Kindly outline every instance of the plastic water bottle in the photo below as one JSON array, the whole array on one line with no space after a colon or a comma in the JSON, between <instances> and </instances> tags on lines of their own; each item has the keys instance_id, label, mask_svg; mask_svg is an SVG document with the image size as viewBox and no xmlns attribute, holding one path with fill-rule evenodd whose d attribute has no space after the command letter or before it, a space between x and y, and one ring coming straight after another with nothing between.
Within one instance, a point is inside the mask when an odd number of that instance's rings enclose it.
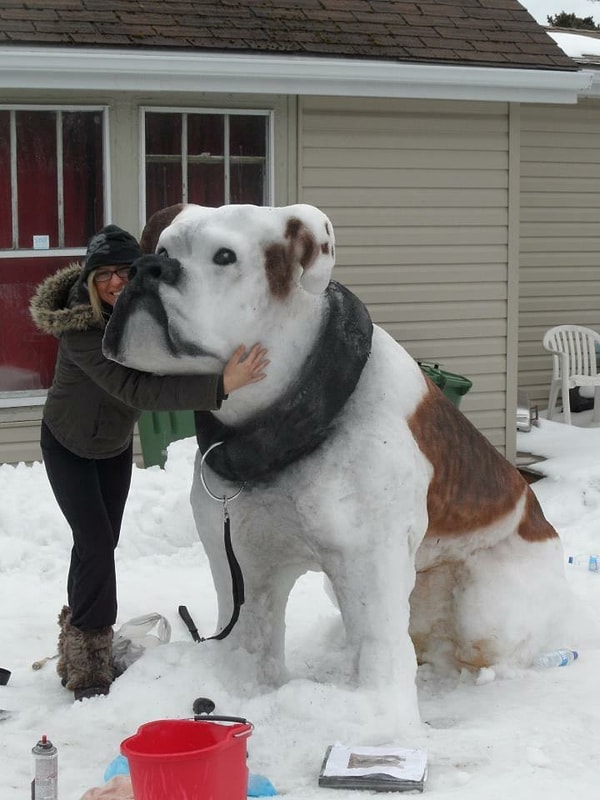
<instances>
[{"instance_id":1,"label":"plastic water bottle","mask_svg":"<svg viewBox=\"0 0 600 800\"><path fill-rule=\"evenodd\" d=\"M581 567L593 572L600 572L600 555L594 554L581 554L576 556L570 555L568 558L568 564L574 566Z\"/></svg>"},{"instance_id":2,"label":"plastic water bottle","mask_svg":"<svg viewBox=\"0 0 600 800\"><path fill-rule=\"evenodd\" d=\"M42 735L40 741L32 748L33 758L33 778L31 788L31 794L32 800L57 800L58 796L57 788L58 780L58 760L57 749L50 741L46 735Z\"/></svg>"},{"instance_id":3,"label":"plastic water bottle","mask_svg":"<svg viewBox=\"0 0 600 800\"><path fill-rule=\"evenodd\" d=\"M534 666L542 668L557 667L565 666L570 664L578 658L578 652L570 649L558 649L552 651L541 653L534 660Z\"/></svg>"}]
</instances>

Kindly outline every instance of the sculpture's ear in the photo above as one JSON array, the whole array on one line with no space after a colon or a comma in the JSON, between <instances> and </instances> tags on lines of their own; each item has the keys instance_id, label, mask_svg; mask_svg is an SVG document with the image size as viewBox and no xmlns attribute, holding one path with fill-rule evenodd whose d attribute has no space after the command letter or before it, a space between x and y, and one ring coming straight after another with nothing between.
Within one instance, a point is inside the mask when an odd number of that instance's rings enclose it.
<instances>
[{"instance_id":1,"label":"sculpture's ear","mask_svg":"<svg viewBox=\"0 0 600 800\"><path fill-rule=\"evenodd\" d=\"M170 225L175 218L186 207L181 202L155 212L148 220L142 232L140 240L140 246L144 254L151 254L155 252L159 237L163 230Z\"/></svg>"},{"instance_id":2,"label":"sculpture's ear","mask_svg":"<svg viewBox=\"0 0 600 800\"><path fill-rule=\"evenodd\" d=\"M316 207L305 204L297 204L281 210L288 214L286 225L285 236L290 241L290 245L294 258L302 269L300 283L303 289L312 294L318 294L325 290L329 282L335 261L335 240L333 226L328 217Z\"/></svg>"}]
</instances>

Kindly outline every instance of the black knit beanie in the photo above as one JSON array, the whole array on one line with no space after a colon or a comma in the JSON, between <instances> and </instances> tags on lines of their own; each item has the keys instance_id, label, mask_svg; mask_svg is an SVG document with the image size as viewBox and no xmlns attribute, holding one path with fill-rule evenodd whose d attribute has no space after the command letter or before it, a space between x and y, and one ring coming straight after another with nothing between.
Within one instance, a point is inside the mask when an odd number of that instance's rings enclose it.
<instances>
[{"instance_id":1,"label":"black knit beanie","mask_svg":"<svg viewBox=\"0 0 600 800\"><path fill-rule=\"evenodd\" d=\"M126 231L115 225L111 224L104 227L89 240L81 277L81 281L86 281L91 271L102 267L129 265L138 258L142 256L142 252L138 243L134 237Z\"/></svg>"}]
</instances>

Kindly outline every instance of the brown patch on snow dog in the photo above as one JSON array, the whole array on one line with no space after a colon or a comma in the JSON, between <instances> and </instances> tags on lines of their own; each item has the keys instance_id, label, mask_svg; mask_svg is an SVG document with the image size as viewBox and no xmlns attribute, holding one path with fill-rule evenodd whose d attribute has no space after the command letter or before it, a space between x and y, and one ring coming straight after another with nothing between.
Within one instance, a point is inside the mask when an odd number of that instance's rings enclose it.
<instances>
[{"instance_id":1,"label":"brown patch on snow dog","mask_svg":"<svg viewBox=\"0 0 600 800\"><path fill-rule=\"evenodd\" d=\"M536 497L523 477L452 404L428 378L429 390L408 422L417 444L432 465L433 473L427 496L427 504L429 520L426 537L462 535L484 528L510 512L525 495L526 501L517 532L526 541L541 541L558 537L556 531L544 517Z\"/></svg>"}]
</instances>

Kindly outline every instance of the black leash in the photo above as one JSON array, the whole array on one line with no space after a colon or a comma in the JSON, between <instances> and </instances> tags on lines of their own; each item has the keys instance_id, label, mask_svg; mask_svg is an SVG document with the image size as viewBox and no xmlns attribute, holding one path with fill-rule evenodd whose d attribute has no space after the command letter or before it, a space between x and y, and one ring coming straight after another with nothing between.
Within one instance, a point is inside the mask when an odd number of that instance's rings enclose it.
<instances>
[{"instance_id":1,"label":"black leash","mask_svg":"<svg viewBox=\"0 0 600 800\"><path fill-rule=\"evenodd\" d=\"M241 607L245 602L243 574L234 552L231 540L230 517L227 506L227 502L224 497L223 503L224 543L230 571L232 582L233 612L229 622L219 633L207 638L214 639L224 639L231 631L238 620Z\"/></svg>"},{"instance_id":2,"label":"black leash","mask_svg":"<svg viewBox=\"0 0 600 800\"><path fill-rule=\"evenodd\" d=\"M201 476L203 485L205 489L213 499L221 499L223 507L223 529L224 545L231 576L232 586L233 609L231 618L225 627L218 633L208 637L201 637L190 613L186 606L182 605L178 606L178 613L186 625L192 637L195 642L203 642L211 640L221 640L227 637L235 625L239 617L241 607L245 600L243 574L234 552L231 539L231 530L230 517L228 509L228 500L225 496L218 498L209 490L204 480L202 471L204 460L204 456L201 465ZM234 497L239 496L241 489Z\"/></svg>"}]
</instances>

